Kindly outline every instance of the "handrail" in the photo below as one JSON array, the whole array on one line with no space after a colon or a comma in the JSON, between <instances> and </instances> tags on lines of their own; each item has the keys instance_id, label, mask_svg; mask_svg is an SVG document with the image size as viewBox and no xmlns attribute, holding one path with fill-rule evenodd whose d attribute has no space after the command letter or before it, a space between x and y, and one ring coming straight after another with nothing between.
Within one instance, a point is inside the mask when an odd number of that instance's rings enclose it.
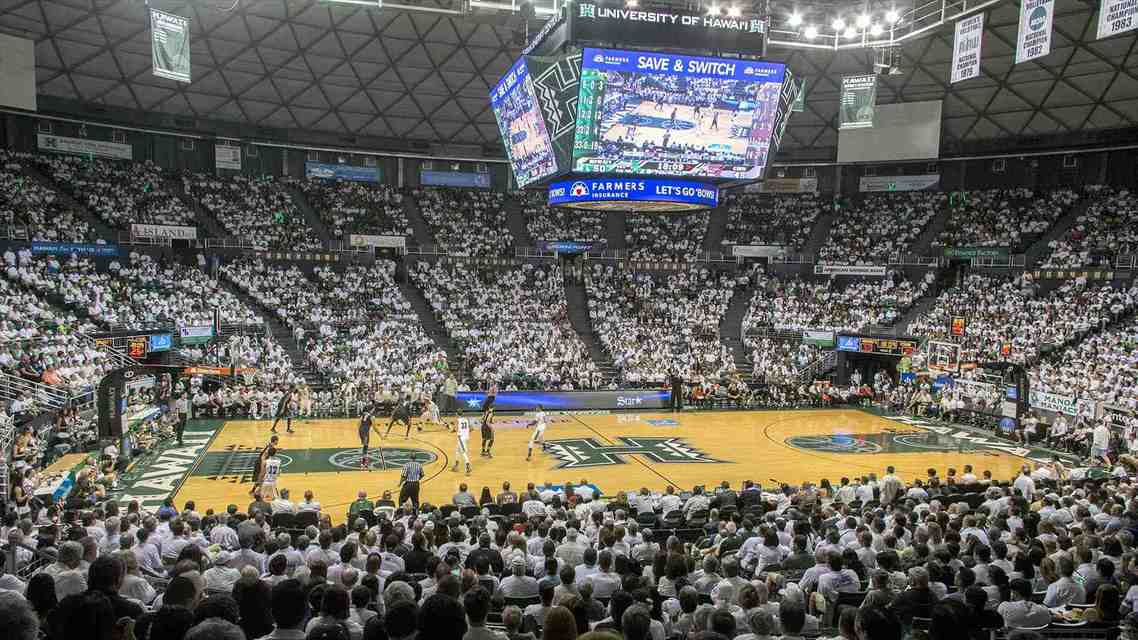
<instances>
[{"instance_id":1,"label":"handrail","mask_svg":"<svg viewBox=\"0 0 1138 640\"><path fill-rule=\"evenodd\" d=\"M818 371L824 370L835 364L836 358L836 352L831 350L827 350L818 358L806 364L798 370L798 376L800 381L808 381L812 379Z\"/></svg>"},{"instance_id":2,"label":"handrail","mask_svg":"<svg viewBox=\"0 0 1138 640\"><path fill-rule=\"evenodd\" d=\"M26 241L30 240L31 236L28 225L6 225L0 228L0 240L17 240Z\"/></svg>"},{"instance_id":3,"label":"handrail","mask_svg":"<svg viewBox=\"0 0 1138 640\"><path fill-rule=\"evenodd\" d=\"M937 256L905 255L894 254L889 257L887 263L890 265L913 266L937 266L941 258Z\"/></svg>"},{"instance_id":4,"label":"handrail","mask_svg":"<svg viewBox=\"0 0 1138 640\"><path fill-rule=\"evenodd\" d=\"M1133 254L1129 255L1120 255L1115 258L1115 269L1133 269L1138 268L1138 254Z\"/></svg>"},{"instance_id":5,"label":"handrail","mask_svg":"<svg viewBox=\"0 0 1138 640\"><path fill-rule=\"evenodd\" d=\"M816 261L816 256L805 254L785 254L781 256L773 256L769 258L769 264L814 264Z\"/></svg>"},{"instance_id":6,"label":"handrail","mask_svg":"<svg viewBox=\"0 0 1138 640\"><path fill-rule=\"evenodd\" d=\"M7 373L0 373L0 398L10 401L31 396L34 401L54 409L64 408L73 397L70 393L55 387L41 383L30 381L15 375Z\"/></svg>"},{"instance_id":7,"label":"handrail","mask_svg":"<svg viewBox=\"0 0 1138 640\"><path fill-rule=\"evenodd\" d=\"M977 268L1021 268L1026 266L1026 254L1013 254L1015 255L1002 256L980 257L970 259L970 266Z\"/></svg>"}]
</instances>

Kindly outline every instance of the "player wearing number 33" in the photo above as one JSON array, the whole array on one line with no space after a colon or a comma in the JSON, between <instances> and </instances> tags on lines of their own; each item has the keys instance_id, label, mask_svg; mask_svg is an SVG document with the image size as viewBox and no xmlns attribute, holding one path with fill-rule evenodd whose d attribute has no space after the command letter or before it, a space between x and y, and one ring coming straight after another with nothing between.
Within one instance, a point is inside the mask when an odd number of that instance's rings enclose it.
<instances>
[{"instance_id":1,"label":"player wearing number 33","mask_svg":"<svg viewBox=\"0 0 1138 640\"><path fill-rule=\"evenodd\" d=\"M464 416L460 409L455 430L456 438L455 461L451 471L457 473L460 460L465 462L466 475L471 475L471 466L468 453L468 446L470 431L470 424L468 419Z\"/></svg>"}]
</instances>

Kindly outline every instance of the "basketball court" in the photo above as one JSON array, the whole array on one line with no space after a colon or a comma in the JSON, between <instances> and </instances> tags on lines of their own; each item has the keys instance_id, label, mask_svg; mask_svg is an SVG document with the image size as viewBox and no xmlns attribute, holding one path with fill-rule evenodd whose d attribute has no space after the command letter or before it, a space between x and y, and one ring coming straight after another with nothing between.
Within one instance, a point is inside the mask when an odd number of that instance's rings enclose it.
<instances>
[{"instance_id":1,"label":"basketball court","mask_svg":"<svg viewBox=\"0 0 1138 640\"><path fill-rule=\"evenodd\" d=\"M399 468L414 452L420 461L427 459L422 499L436 504L448 502L463 481L476 496L487 485L495 495L507 479L517 491L530 481L539 484L588 483L607 495L644 486L659 492L671 483L681 491L726 480L736 487L748 478L769 487L776 482L798 483L829 478L835 485L842 475L878 473L891 464L905 480L924 476L931 466L943 475L948 468L972 464L978 473L988 469L998 479L1011 479L1027 458L1045 459L1044 451L1029 451L973 432L917 420L884 417L856 409L727 412L641 413L554 416L546 433L549 448L525 462L529 417L501 416L495 419L496 437L492 460L478 456L480 440L474 428L470 443L473 475L449 470L454 463L455 435L434 425L405 439L399 425L383 440L373 434L370 445L382 448L383 460L374 454L367 469L362 469L355 419L323 419L294 422L295 434L286 434L280 424L282 469L277 488L288 488L295 502L310 488L334 521L342 522L347 506L363 488L373 499L387 489L397 494ZM269 421L237 420L215 423L215 429L186 432L189 443L196 432L202 444L176 490L176 503L193 498L199 511L223 509L231 502L243 509L248 505L255 451L269 440Z\"/></svg>"}]
</instances>

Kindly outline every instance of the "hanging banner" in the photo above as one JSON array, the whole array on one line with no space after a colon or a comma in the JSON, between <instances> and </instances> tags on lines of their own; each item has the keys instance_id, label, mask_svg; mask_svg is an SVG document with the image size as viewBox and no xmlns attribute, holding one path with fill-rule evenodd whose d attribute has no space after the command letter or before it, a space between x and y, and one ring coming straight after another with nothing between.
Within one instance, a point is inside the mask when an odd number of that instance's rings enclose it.
<instances>
[{"instance_id":1,"label":"hanging banner","mask_svg":"<svg viewBox=\"0 0 1138 640\"><path fill-rule=\"evenodd\" d=\"M186 83L190 83L190 54L188 18L171 14L155 9L151 9L152 62L154 75L164 78Z\"/></svg>"},{"instance_id":2,"label":"hanging banner","mask_svg":"<svg viewBox=\"0 0 1138 640\"><path fill-rule=\"evenodd\" d=\"M192 240L197 238L197 229L193 226L186 226L143 224L135 223L131 225L131 236L137 238L163 238L187 240Z\"/></svg>"},{"instance_id":3,"label":"hanging banner","mask_svg":"<svg viewBox=\"0 0 1138 640\"><path fill-rule=\"evenodd\" d=\"M1138 3L1133 0L1101 0L1097 33L1097 38L1101 39L1133 30L1138 27Z\"/></svg>"},{"instance_id":4,"label":"hanging banner","mask_svg":"<svg viewBox=\"0 0 1138 640\"><path fill-rule=\"evenodd\" d=\"M81 138L76 138L39 133L37 137L37 146L40 150L52 152L86 156L94 156L128 160L132 159L132 145Z\"/></svg>"},{"instance_id":5,"label":"hanging banner","mask_svg":"<svg viewBox=\"0 0 1138 640\"><path fill-rule=\"evenodd\" d=\"M1030 404L1032 408L1075 416L1095 417L1097 410L1097 405L1093 400L1085 399L1077 399L1071 396L1060 395L1032 390L1030 394Z\"/></svg>"},{"instance_id":6,"label":"hanging banner","mask_svg":"<svg viewBox=\"0 0 1138 640\"><path fill-rule=\"evenodd\" d=\"M885 192L908 191L936 190L940 180L940 174L924 174L922 175L873 176L862 176L859 181L859 191L864 192Z\"/></svg>"},{"instance_id":7,"label":"hanging banner","mask_svg":"<svg viewBox=\"0 0 1138 640\"><path fill-rule=\"evenodd\" d=\"M856 276L885 277L887 269L887 266L860 265L820 264L816 264L814 268L815 275L839 275Z\"/></svg>"},{"instance_id":8,"label":"hanging banner","mask_svg":"<svg viewBox=\"0 0 1138 640\"><path fill-rule=\"evenodd\" d=\"M984 13L979 13L958 21L955 26L955 32L950 83L955 83L973 78L980 75L982 37L984 28Z\"/></svg>"},{"instance_id":9,"label":"hanging banner","mask_svg":"<svg viewBox=\"0 0 1138 640\"><path fill-rule=\"evenodd\" d=\"M803 112L805 109L805 101L807 86L807 81L804 77L799 80L799 89L796 97L791 109L792 112Z\"/></svg>"},{"instance_id":10,"label":"hanging banner","mask_svg":"<svg viewBox=\"0 0 1138 640\"><path fill-rule=\"evenodd\" d=\"M841 78L841 91L839 107L839 129L847 129L868 128L873 126L876 100L876 89L877 77L874 73L865 75L845 76Z\"/></svg>"},{"instance_id":11,"label":"hanging banner","mask_svg":"<svg viewBox=\"0 0 1138 640\"><path fill-rule=\"evenodd\" d=\"M239 146L227 145L215 145L215 168L220 169L241 170L242 166L241 155L241 149Z\"/></svg>"},{"instance_id":12,"label":"hanging banner","mask_svg":"<svg viewBox=\"0 0 1138 640\"><path fill-rule=\"evenodd\" d=\"M818 193L818 178L787 178L767 177L760 183L749 184L744 187L744 193L792 194L790 193Z\"/></svg>"},{"instance_id":13,"label":"hanging banner","mask_svg":"<svg viewBox=\"0 0 1138 640\"><path fill-rule=\"evenodd\" d=\"M1047 55L1051 49L1052 24L1054 8L1054 0L1021 0L1021 4L1015 64L1032 60Z\"/></svg>"}]
</instances>

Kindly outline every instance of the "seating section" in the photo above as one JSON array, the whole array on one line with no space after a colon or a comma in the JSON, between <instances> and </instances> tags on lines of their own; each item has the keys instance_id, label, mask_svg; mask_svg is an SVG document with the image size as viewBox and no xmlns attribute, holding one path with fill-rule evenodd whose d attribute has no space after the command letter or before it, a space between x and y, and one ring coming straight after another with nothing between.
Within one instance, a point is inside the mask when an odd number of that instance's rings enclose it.
<instances>
[{"instance_id":1,"label":"seating section","mask_svg":"<svg viewBox=\"0 0 1138 640\"><path fill-rule=\"evenodd\" d=\"M821 249L818 258L821 262L840 264L884 264L892 257L906 254L912 244L945 204L945 194L936 192L907 192L884 195L867 195L859 205L838 210L827 242Z\"/></svg>"},{"instance_id":2,"label":"seating section","mask_svg":"<svg viewBox=\"0 0 1138 640\"><path fill-rule=\"evenodd\" d=\"M757 194L728 195L723 205L727 209L728 217L722 241L723 245L781 245L786 247L788 252L795 253L801 251L809 238L815 222L823 210L822 201L814 194L797 194L792 196Z\"/></svg>"},{"instance_id":3,"label":"seating section","mask_svg":"<svg viewBox=\"0 0 1138 640\"><path fill-rule=\"evenodd\" d=\"M595 263L587 275L586 288L592 325L622 376L622 381L631 384L664 382L672 370L689 380L701 375L715 376L734 370L734 359L719 340L719 326L738 283L735 275L694 267L678 273L658 274L621 270Z\"/></svg>"},{"instance_id":4,"label":"seating section","mask_svg":"<svg viewBox=\"0 0 1138 640\"><path fill-rule=\"evenodd\" d=\"M501 193L482 190L469 190L434 188L426 188L415 191L414 195L424 218L430 227L436 244L452 255L491 256L510 255L514 239L508 227L507 216L503 207L506 196Z\"/></svg>"},{"instance_id":5,"label":"seating section","mask_svg":"<svg viewBox=\"0 0 1138 640\"><path fill-rule=\"evenodd\" d=\"M335 238L345 240L352 234L409 236L413 231L402 206L403 196L391 187L358 182L311 179L289 179L289 183L300 189L311 206L316 210Z\"/></svg>"},{"instance_id":6,"label":"seating section","mask_svg":"<svg viewBox=\"0 0 1138 640\"><path fill-rule=\"evenodd\" d=\"M282 184L270 176L253 176L237 175L224 178L194 173L183 178L185 190L203 206L222 226L229 235L260 250L286 250L301 251L322 249L322 243L315 232L307 223Z\"/></svg>"},{"instance_id":7,"label":"seating section","mask_svg":"<svg viewBox=\"0 0 1138 640\"><path fill-rule=\"evenodd\" d=\"M674 261L692 261L701 250L708 226L710 214L705 211L686 214L635 214L627 216L625 222L625 236L626 246L629 256L640 259L662 259Z\"/></svg>"},{"instance_id":8,"label":"seating section","mask_svg":"<svg viewBox=\"0 0 1138 640\"><path fill-rule=\"evenodd\" d=\"M78 214L70 208L63 205L55 191L42 185L34 179L23 175L24 167L35 163L32 154L17 153L0 150L0 226L27 227L29 240L35 241L56 242L82 242L92 239L90 225Z\"/></svg>"},{"instance_id":9,"label":"seating section","mask_svg":"<svg viewBox=\"0 0 1138 640\"><path fill-rule=\"evenodd\" d=\"M1031 390L1084 398L1126 408L1131 411L1138 410L1138 317L1133 317L1086 337L1077 343L1049 357L1042 359L1037 366L1031 369ZM1132 290L1133 296L1138 290Z\"/></svg>"},{"instance_id":10,"label":"seating section","mask_svg":"<svg viewBox=\"0 0 1138 640\"><path fill-rule=\"evenodd\" d=\"M602 242L606 236L606 213L546 206L546 197L543 193L524 192L519 195L528 233L533 241L545 241L564 240L584 242Z\"/></svg>"},{"instance_id":11,"label":"seating section","mask_svg":"<svg viewBox=\"0 0 1138 640\"><path fill-rule=\"evenodd\" d=\"M445 327L451 339L461 344L464 351L468 378L483 386L496 383L524 388L596 388L603 380L568 319L563 277L560 267L554 264L526 264L506 269L480 268L469 265L418 262L413 266L411 276Z\"/></svg>"},{"instance_id":12,"label":"seating section","mask_svg":"<svg viewBox=\"0 0 1138 640\"><path fill-rule=\"evenodd\" d=\"M131 223L191 226L196 225L193 213L167 185L161 169L150 161L132 162L58 155L35 155L31 158L43 172L77 201L86 206L112 227L129 230Z\"/></svg>"},{"instance_id":13,"label":"seating section","mask_svg":"<svg viewBox=\"0 0 1138 640\"><path fill-rule=\"evenodd\" d=\"M1106 187L1087 188L1093 200L1087 207L1086 211L1077 217L1074 225L1062 238L1049 242L1049 253L1041 266L1047 268L1075 269L1096 266L1109 266L1113 264L1113 259L1120 255L1131 255L1138 252L1138 198L1128 189L1117 190Z\"/></svg>"},{"instance_id":14,"label":"seating section","mask_svg":"<svg viewBox=\"0 0 1138 640\"><path fill-rule=\"evenodd\" d=\"M968 191L955 194L945 228L934 241L933 247L1007 247L1014 253L1022 253L1031 242L1048 231L1057 220L1079 202L1079 196L1071 189L1060 189L1049 192L1037 193L1025 188Z\"/></svg>"}]
</instances>

